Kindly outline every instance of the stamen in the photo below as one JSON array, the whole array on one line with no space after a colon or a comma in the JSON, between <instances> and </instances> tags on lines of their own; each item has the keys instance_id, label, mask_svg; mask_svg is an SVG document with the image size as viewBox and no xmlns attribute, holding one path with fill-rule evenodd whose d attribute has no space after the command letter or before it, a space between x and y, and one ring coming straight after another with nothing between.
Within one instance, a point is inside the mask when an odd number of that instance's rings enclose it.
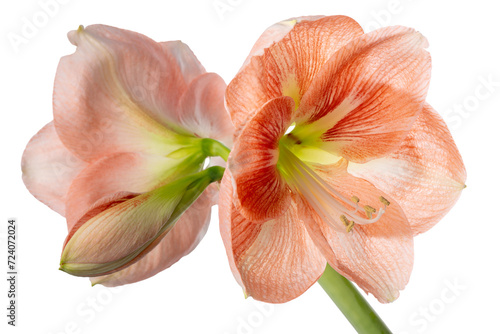
<instances>
[{"instance_id":1,"label":"stamen","mask_svg":"<svg viewBox=\"0 0 500 334\"><path fill-rule=\"evenodd\" d=\"M351 232L355 224L354 221L349 221L345 215L341 215L340 217L342 221L346 227L346 231L347 233Z\"/></svg>"},{"instance_id":2,"label":"stamen","mask_svg":"<svg viewBox=\"0 0 500 334\"><path fill-rule=\"evenodd\" d=\"M372 207L368 205L365 205L364 208L366 214L371 220L372 218L372 214L376 212L376 211L377 210Z\"/></svg>"},{"instance_id":3,"label":"stamen","mask_svg":"<svg viewBox=\"0 0 500 334\"><path fill-rule=\"evenodd\" d=\"M352 221L349 223L350 224L346 226L346 231L347 233L351 232L355 224L354 221Z\"/></svg>"},{"instance_id":4,"label":"stamen","mask_svg":"<svg viewBox=\"0 0 500 334\"><path fill-rule=\"evenodd\" d=\"M366 216L357 212L361 212L359 205L360 200L357 196L353 196L349 199L345 197L329 185L307 165L298 158L284 145L280 145L280 151L279 164L281 169L285 174L285 178L290 185L299 193L322 219L337 231L346 232L350 232L353 228L355 224L369 224L378 221L386 209L379 208L378 212L372 207L368 205L364 206ZM374 217L372 217L374 213L378 214Z\"/></svg>"},{"instance_id":5,"label":"stamen","mask_svg":"<svg viewBox=\"0 0 500 334\"><path fill-rule=\"evenodd\" d=\"M385 206L389 206L390 204L390 202L382 196L380 196L379 199Z\"/></svg>"},{"instance_id":6,"label":"stamen","mask_svg":"<svg viewBox=\"0 0 500 334\"><path fill-rule=\"evenodd\" d=\"M346 225L349 225L350 222L349 221L345 215L341 215L340 218L344 224L344 225L348 226Z\"/></svg>"}]
</instances>

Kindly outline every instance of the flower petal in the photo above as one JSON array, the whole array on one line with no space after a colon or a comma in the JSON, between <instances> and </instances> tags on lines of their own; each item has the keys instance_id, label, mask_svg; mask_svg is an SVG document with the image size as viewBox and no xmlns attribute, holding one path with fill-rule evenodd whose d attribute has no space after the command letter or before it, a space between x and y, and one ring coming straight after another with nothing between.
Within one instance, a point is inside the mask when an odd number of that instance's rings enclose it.
<instances>
[{"instance_id":1,"label":"flower petal","mask_svg":"<svg viewBox=\"0 0 500 334\"><path fill-rule=\"evenodd\" d=\"M73 226L91 206L101 198L120 192L144 193L150 191L176 177L183 174L187 175L198 171L203 159L194 164L185 163L184 160L140 153L119 153L101 158L88 165L74 180L69 189L66 204L68 229L71 230Z\"/></svg>"},{"instance_id":2,"label":"flower petal","mask_svg":"<svg viewBox=\"0 0 500 334\"><path fill-rule=\"evenodd\" d=\"M180 106L179 122L185 128L195 135L202 138L210 138L218 140L222 142L227 146L232 146L232 136L234 131L234 127L231 122L229 115L224 105L224 96L226 85L222 78L218 75L214 73L207 73L199 76L191 82L181 99Z\"/></svg>"},{"instance_id":3,"label":"flower petal","mask_svg":"<svg viewBox=\"0 0 500 334\"><path fill-rule=\"evenodd\" d=\"M53 122L50 122L39 131L29 142L23 154L22 163L23 180L27 188L32 195L55 211L64 216L66 214L65 205L66 197L71 183L73 179L87 164L71 153L63 144L60 140L55 130Z\"/></svg>"},{"instance_id":4,"label":"flower petal","mask_svg":"<svg viewBox=\"0 0 500 334\"><path fill-rule=\"evenodd\" d=\"M291 113L293 112L294 102L290 97L280 97L272 100L265 104L261 109L247 124L242 131L239 138L236 142L228 160L228 165L231 171L235 184L235 191L243 216L253 221L260 221L277 217L287 211L291 199L289 189L278 170L277 165L279 153L278 147L280 138L283 136L290 124Z\"/></svg>"},{"instance_id":5,"label":"flower petal","mask_svg":"<svg viewBox=\"0 0 500 334\"><path fill-rule=\"evenodd\" d=\"M455 204L464 188L466 173L461 156L446 125L440 116L434 111L430 105L426 104L407 137L395 152L386 157L374 160L364 164L349 164L348 170L352 174L368 181L386 193L390 194L402 207L409 221L415 235L425 232L437 223L451 208Z\"/></svg>"},{"instance_id":6,"label":"flower petal","mask_svg":"<svg viewBox=\"0 0 500 334\"><path fill-rule=\"evenodd\" d=\"M173 62L176 66L170 65L176 80L180 80L182 83L177 82L175 84L179 89L188 85L197 77L205 73L205 69L191 50L188 45L180 41L159 42L167 57L170 63ZM176 74L180 72L180 76Z\"/></svg>"},{"instance_id":7,"label":"flower petal","mask_svg":"<svg viewBox=\"0 0 500 334\"><path fill-rule=\"evenodd\" d=\"M429 54L424 49L428 45L427 40L419 33L406 27L391 27L380 29L362 36L346 45L334 54L322 69L303 98L297 114L295 135L305 142L312 141L326 150L356 162L363 162L383 156L395 150L408 133L413 123L422 109L429 84L431 63Z\"/></svg>"},{"instance_id":8,"label":"flower petal","mask_svg":"<svg viewBox=\"0 0 500 334\"><path fill-rule=\"evenodd\" d=\"M82 159L88 161L107 154L126 151L137 151L160 154L165 154L173 150L168 140L177 137L171 129L181 132L175 122L179 100L187 85L177 59L161 45L137 33L100 25L79 29L68 34L70 41L78 46L75 53L62 58L57 71L54 89L54 116L56 129L62 141L71 151Z\"/></svg>"},{"instance_id":9,"label":"flower petal","mask_svg":"<svg viewBox=\"0 0 500 334\"><path fill-rule=\"evenodd\" d=\"M93 285L97 284L101 284L108 287L112 287L137 282L151 277L168 268L193 250L199 243L204 236L208 228L211 216L211 207L215 203L214 198L219 189L214 185L210 185L203 193L183 215L179 219L170 232L148 253L134 264L112 274L104 276L92 277L90 279Z\"/></svg>"},{"instance_id":10,"label":"flower petal","mask_svg":"<svg viewBox=\"0 0 500 334\"><path fill-rule=\"evenodd\" d=\"M265 49L278 42L290 32L296 24L305 21L314 21L324 17L325 16L304 16L302 17L297 17L284 20L273 25L267 28L262 34L256 42L253 47L246 59L242 67L242 68L248 64L253 56L258 56L263 54Z\"/></svg>"},{"instance_id":11,"label":"flower petal","mask_svg":"<svg viewBox=\"0 0 500 334\"><path fill-rule=\"evenodd\" d=\"M342 16L330 16L311 21L307 19L295 24L291 30L277 42L266 48L261 56L254 56L230 83L226 92L226 103L236 129L246 119L246 115L252 115L268 100L282 96L290 96L298 103L303 95L307 90L313 78L320 70L323 65L337 50L350 41L363 33L362 29L357 22L348 17ZM257 46L256 54L262 53L258 50L262 46ZM264 46L268 44L267 40L263 42ZM281 37L283 33L276 34Z\"/></svg>"},{"instance_id":12,"label":"flower petal","mask_svg":"<svg viewBox=\"0 0 500 334\"><path fill-rule=\"evenodd\" d=\"M315 169L318 174L335 189L347 197L358 196L362 203L370 203L373 207L378 202L381 195L391 202L381 217L377 222L363 225L356 224L350 233L337 232L316 213L307 202L302 201L299 210L303 212L310 212L302 215L311 236L331 266L344 276L353 281L366 292L371 292L380 302L389 302L395 300L399 295L399 290L403 290L409 279L413 264L413 234L403 211L395 201L366 181L352 176L347 173L345 168L330 168L325 166Z\"/></svg>"},{"instance_id":13,"label":"flower petal","mask_svg":"<svg viewBox=\"0 0 500 334\"><path fill-rule=\"evenodd\" d=\"M295 203L291 202L290 209L277 219L269 220L262 224L256 224L246 219L237 211L232 198L233 193L231 176L227 171L222 181L219 206L220 228L233 273L247 295L261 301L273 303L281 303L289 301L304 293L323 273L326 263L325 259L313 243L299 217Z\"/></svg>"}]
</instances>

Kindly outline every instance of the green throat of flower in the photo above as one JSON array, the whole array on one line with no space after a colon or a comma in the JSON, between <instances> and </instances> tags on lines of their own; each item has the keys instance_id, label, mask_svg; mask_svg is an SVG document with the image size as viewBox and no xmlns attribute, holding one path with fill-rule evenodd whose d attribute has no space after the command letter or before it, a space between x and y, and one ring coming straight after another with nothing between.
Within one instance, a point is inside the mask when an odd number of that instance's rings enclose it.
<instances>
[{"instance_id":1,"label":"green throat of flower","mask_svg":"<svg viewBox=\"0 0 500 334\"><path fill-rule=\"evenodd\" d=\"M342 159L313 146L299 147L303 144L292 132L282 137L279 143L278 171L287 183L292 191L300 195L320 217L324 221L338 232L351 232L356 224L369 224L377 222L386 211L389 201L380 195L379 200L383 206L377 210L371 205L360 206L360 198L354 195L349 199L334 189L304 161L312 163L332 164Z\"/></svg>"}]
</instances>

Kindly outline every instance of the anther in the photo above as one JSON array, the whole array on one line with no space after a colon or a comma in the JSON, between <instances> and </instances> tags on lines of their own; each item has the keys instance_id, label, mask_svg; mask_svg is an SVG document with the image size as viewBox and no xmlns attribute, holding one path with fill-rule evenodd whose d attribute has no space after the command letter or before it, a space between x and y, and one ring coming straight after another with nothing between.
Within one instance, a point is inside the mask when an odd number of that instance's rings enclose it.
<instances>
[{"instance_id":1,"label":"anther","mask_svg":"<svg viewBox=\"0 0 500 334\"><path fill-rule=\"evenodd\" d=\"M345 215L341 215L340 218L346 227L347 226L348 226L350 222Z\"/></svg>"},{"instance_id":2,"label":"anther","mask_svg":"<svg viewBox=\"0 0 500 334\"><path fill-rule=\"evenodd\" d=\"M346 227L346 231L347 233L351 232L355 224L354 221L351 221Z\"/></svg>"},{"instance_id":3,"label":"anther","mask_svg":"<svg viewBox=\"0 0 500 334\"><path fill-rule=\"evenodd\" d=\"M354 221L349 221L345 215L341 215L340 218L345 226L346 227L346 231L347 233L351 232L355 224Z\"/></svg>"},{"instance_id":4,"label":"anther","mask_svg":"<svg viewBox=\"0 0 500 334\"><path fill-rule=\"evenodd\" d=\"M376 212L376 211L377 210L372 207L368 205L365 205L364 208L365 212L369 219L372 219L372 214Z\"/></svg>"},{"instance_id":5,"label":"anther","mask_svg":"<svg viewBox=\"0 0 500 334\"><path fill-rule=\"evenodd\" d=\"M390 202L382 196L380 196L379 199L384 205L389 206L390 204Z\"/></svg>"},{"instance_id":6,"label":"anther","mask_svg":"<svg viewBox=\"0 0 500 334\"><path fill-rule=\"evenodd\" d=\"M360 201L360 199L356 196L352 196L351 199L351 201L355 203L359 203Z\"/></svg>"}]
</instances>

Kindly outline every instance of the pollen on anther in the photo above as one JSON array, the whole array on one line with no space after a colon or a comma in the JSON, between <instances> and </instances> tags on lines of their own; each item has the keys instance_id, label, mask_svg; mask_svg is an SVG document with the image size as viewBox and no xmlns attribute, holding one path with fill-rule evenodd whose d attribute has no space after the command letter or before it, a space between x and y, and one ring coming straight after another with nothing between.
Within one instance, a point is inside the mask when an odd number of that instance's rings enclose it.
<instances>
[{"instance_id":1,"label":"pollen on anther","mask_svg":"<svg viewBox=\"0 0 500 334\"><path fill-rule=\"evenodd\" d=\"M347 226L348 226L350 222L345 215L341 215L340 218L346 227Z\"/></svg>"},{"instance_id":2,"label":"pollen on anther","mask_svg":"<svg viewBox=\"0 0 500 334\"><path fill-rule=\"evenodd\" d=\"M387 199L382 196L380 196L379 199L384 205L389 206L390 204L390 203Z\"/></svg>"},{"instance_id":3,"label":"pollen on anther","mask_svg":"<svg viewBox=\"0 0 500 334\"><path fill-rule=\"evenodd\" d=\"M355 224L355 222L353 221L349 221L345 215L341 215L340 218L345 226L346 228L346 232L349 233L353 228Z\"/></svg>"},{"instance_id":4,"label":"pollen on anther","mask_svg":"<svg viewBox=\"0 0 500 334\"><path fill-rule=\"evenodd\" d=\"M372 219L372 214L376 212L376 211L377 210L372 207L368 205L365 205L364 208L365 212L369 219Z\"/></svg>"},{"instance_id":5,"label":"pollen on anther","mask_svg":"<svg viewBox=\"0 0 500 334\"><path fill-rule=\"evenodd\" d=\"M351 199L351 201L355 203L359 203L360 201L360 199L356 196L352 196Z\"/></svg>"}]
</instances>

